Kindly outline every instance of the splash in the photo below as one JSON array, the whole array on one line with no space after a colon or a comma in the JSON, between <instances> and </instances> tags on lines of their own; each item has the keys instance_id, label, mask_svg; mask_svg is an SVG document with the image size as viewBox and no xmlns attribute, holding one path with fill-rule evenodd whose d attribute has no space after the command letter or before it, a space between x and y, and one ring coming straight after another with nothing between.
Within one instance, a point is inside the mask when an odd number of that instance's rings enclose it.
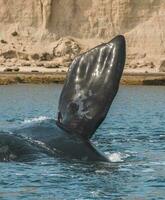
<instances>
[{"instance_id":1,"label":"splash","mask_svg":"<svg viewBox=\"0 0 165 200\"><path fill-rule=\"evenodd\" d=\"M130 156L127 154L119 153L121 152L113 153L105 152L105 153L110 161L111 162L122 162L127 158Z\"/></svg>"},{"instance_id":2,"label":"splash","mask_svg":"<svg viewBox=\"0 0 165 200\"><path fill-rule=\"evenodd\" d=\"M25 124L36 122L40 122L44 121L48 119L51 119L45 116L40 116L38 117L27 119L26 119L22 122Z\"/></svg>"}]
</instances>

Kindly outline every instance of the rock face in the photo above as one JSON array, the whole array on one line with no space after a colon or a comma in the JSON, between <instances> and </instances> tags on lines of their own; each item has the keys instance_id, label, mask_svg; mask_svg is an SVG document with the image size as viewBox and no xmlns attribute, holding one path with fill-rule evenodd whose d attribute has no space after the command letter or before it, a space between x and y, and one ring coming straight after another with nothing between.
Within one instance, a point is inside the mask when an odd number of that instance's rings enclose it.
<instances>
[{"instance_id":1,"label":"rock face","mask_svg":"<svg viewBox=\"0 0 165 200\"><path fill-rule=\"evenodd\" d=\"M160 66L160 72L165 72L165 60L162 60Z\"/></svg>"},{"instance_id":2,"label":"rock face","mask_svg":"<svg viewBox=\"0 0 165 200\"><path fill-rule=\"evenodd\" d=\"M110 40L114 35L123 34L126 36L128 46L127 51L128 55L127 60L127 67L131 68L136 65L139 70L139 63L142 63L141 68L149 63L153 62L152 69L153 70L158 72L161 64L159 60L163 60L165 56L165 0L27 0L0 0L0 27L2 31L0 33L0 40L16 44L17 44L20 39L29 52L33 50L33 53L39 53L36 51L31 48L35 44L43 48L43 42L46 42L48 47L50 43L50 49L54 49L51 43L63 37L71 36L73 38L77 38L84 48L85 49L94 46L101 42ZM0 43L0 49L4 48L5 43ZM61 51L65 51L64 47L60 46L58 50ZM77 48L75 55L81 52ZM55 49L54 54L58 53ZM43 52L45 52L45 48L44 46ZM12 50L11 48L7 50Z\"/></svg>"},{"instance_id":3,"label":"rock face","mask_svg":"<svg viewBox=\"0 0 165 200\"><path fill-rule=\"evenodd\" d=\"M73 39L69 38L61 38L57 43L57 44L54 48L53 53L55 57L61 57L66 56L71 59L72 59L77 55L79 54L81 50L80 47Z\"/></svg>"}]
</instances>

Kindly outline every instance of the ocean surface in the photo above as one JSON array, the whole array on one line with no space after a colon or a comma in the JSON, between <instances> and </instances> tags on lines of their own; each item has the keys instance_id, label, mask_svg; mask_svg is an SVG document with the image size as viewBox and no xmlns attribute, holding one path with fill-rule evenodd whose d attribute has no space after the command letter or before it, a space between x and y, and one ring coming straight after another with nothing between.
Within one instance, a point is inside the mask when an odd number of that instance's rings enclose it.
<instances>
[{"instance_id":1,"label":"ocean surface","mask_svg":"<svg viewBox=\"0 0 165 200\"><path fill-rule=\"evenodd\" d=\"M101 125L92 139L93 143L103 152L109 157L110 163L89 162L74 160L68 160L57 157L51 157L44 155L35 160L20 163L18 162L6 162L0 163L0 200L13 200L17 199L24 200L61 200L65 199L74 200L79 200L96 199L102 200L106 199L111 200L165 200L165 87L149 86L122 86L119 91L113 103L105 121ZM0 86L0 131L4 131L30 123L44 122L50 119L54 119L57 110L59 95L63 85L52 84L48 85L20 85Z\"/></svg>"}]
</instances>

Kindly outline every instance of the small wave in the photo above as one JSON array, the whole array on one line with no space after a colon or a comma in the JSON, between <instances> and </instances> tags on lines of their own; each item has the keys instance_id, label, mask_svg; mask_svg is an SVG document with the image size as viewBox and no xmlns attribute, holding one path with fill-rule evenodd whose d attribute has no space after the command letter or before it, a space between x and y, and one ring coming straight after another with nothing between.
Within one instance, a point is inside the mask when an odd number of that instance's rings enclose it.
<instances>
[{"instance_id":1,"label":"small wave","mask_svg":"<svg viewBox=\"0 0 165 200\"><path fill-rule=\"evenodd\" d=\"M144 173L150 173L151 171L151 173L155 171L154 169L150 168L149 169L145 169L141 171Z\"/></svg>"},{"instance_id":2,"label":"small wave","mask_svg":"<svg viewBox=\"0 0 165 200\"><path fill-rule=\"evenodd\" d=\"M25 124L36 122L40 122L44 121L48 119L51 119L45 116L40 116L38 117L27 119L26 119L22 122Z\"/></svg>"},{"instance_id":3,"label":"small wave","mask_svg":"<svg viewBox=\"0 0 165 200\"><path fill-rule=\"evenodd\" d=\"M105 153L110 161L111 162L122 162L127 158L129 157L129 154L123 154L119 152L115 153L111 153L107 152Z\"/></svg>"}]
</instances>

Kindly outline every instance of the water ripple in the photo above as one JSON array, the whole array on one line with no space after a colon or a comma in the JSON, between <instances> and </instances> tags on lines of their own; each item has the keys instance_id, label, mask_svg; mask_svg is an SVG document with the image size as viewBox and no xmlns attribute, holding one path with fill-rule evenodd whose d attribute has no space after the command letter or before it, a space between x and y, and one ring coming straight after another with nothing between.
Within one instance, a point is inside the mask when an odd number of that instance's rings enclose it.
<instances>
[{"instance_id":1,"label":"water ripple","mask_svg":"<svg viewBox=\"0 0 165 200\"><path fill-rule=\"evenodd\" d=\"M147 200L154 199L164 199L165 193L165 149L164 145L165 135L165 115L164 108L165 92L164 87L128 86L130 87L121 87L119 92L107 117L104 122L97 131L92 140L98 147L98 148L109 155L110 163L93 163L75 160L68 160L57 157L53 158L43 154L35 160L19 163L14 162L6 163L0 163L0 169L1 173L0 180L0 199L8 200L15 199L19 200L60 199L58 200L69 199L73 200L99 199L124 200L143 199ZM0 131L5 130L29 123L42 123L49 119L54 119L58 106L58 99L62 86L60 85L51 84L49 85L24 85L0 86Z\"/></svg>"}]
</instances>

